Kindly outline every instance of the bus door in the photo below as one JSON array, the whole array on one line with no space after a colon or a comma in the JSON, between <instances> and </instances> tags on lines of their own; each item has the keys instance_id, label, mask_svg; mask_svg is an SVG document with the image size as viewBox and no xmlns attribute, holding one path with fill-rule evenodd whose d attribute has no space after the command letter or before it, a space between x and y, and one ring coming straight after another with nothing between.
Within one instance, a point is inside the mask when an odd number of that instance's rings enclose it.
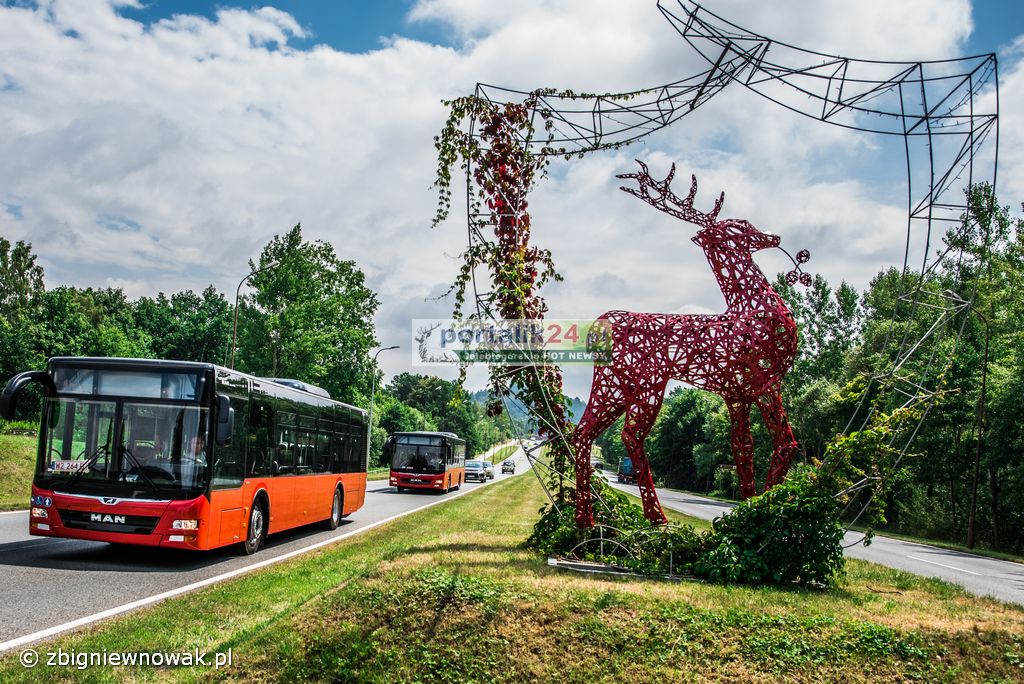
<instances>
[{"instance_id":1,"label":"bus door","mask_svg":"<svg viewBox=\"0 0 1024 684\"><path fill-rule=\"evenodd\" d=\"M234 423L231 442L227 445L215 445L213 455L211 486L211 499L212 516L218 520L214 524L215 543L229 544L245 540L243 525L247 522L245 510L250 504L249 492L243 491L242 487L246 472L246 459L248 411L248 399L231 396L230 403L234 411Z\"/></svg>"}]
</instances>

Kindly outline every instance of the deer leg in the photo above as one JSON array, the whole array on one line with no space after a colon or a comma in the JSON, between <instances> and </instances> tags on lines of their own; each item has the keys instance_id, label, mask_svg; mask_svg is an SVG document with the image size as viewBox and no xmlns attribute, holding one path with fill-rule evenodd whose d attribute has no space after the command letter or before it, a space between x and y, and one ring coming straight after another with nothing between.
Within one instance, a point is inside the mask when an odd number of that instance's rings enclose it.
<instances>
[{"instance_id":1,"label":"deer leg","mask_svg":"<svg viewBox=\"0 0 1024 684\"><path fill-rule=\"evenodd\" d=\"M604 367L595 367L593 386L585 411L571 437L576 472L575 514L577 529L593 528L594 524L591 484L592 469L590 463L591 450L594 439L606 429L623 413L625 400L619 387L613 383L607 381L613 374L612 368Z\"/></svg>"},{"instance_id":2,"label":"deer leg","mask_svg":"<svg viewBox=\"0 0 1024 684\"><path fill-rule=\"evenodd\" d=\"M621 434L624 445L631 459L646 519L657 525L667 524L667 519L660 505L655 489L644 447L644 442L655 422L663 400L664 383L660 383L653 391L640 396L638 402L632 405L627 412L624 428Z\"/></svg>"},{"instance_id":3,"label":"deer leg","mask_svg":"<svg viewBox=\"0 0 1024 684\"><path fill-rule=\"evenodd\" d=\"M758 405L766 426L772 438L773 444L773 452L765 484L765 490L777 484L784 478L797 451L798 445L794 437L781 401L781 395L775 391L758 397Z\"/></svg>"},{"instance_id":4,"label":"deer leg","mask_svg":"<svg viewBox=\"0 0 1024 684\"><path fill-rule=\"evenodd\" d=\"M731 448L739 482L741 498L745 500L755 495L756 491L754 480L753 457L753 442L750 429L750 403L732 399L727 399L727 406L731 422Z\"/></svg>"}]
</instances>

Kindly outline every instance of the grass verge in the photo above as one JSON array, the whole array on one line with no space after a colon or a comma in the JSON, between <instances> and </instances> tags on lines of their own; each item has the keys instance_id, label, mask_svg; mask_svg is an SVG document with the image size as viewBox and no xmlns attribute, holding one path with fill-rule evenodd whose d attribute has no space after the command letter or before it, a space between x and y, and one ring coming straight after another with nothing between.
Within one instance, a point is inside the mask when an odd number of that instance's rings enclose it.
<instances>
[{"instance_id":1,"label":"grass verge","mask_svg":"<svg viewBox=\"0 0 1024 684\"><path fill-rule=\"evenodd\" d=\"M8 435L0 435L0 511L28 509L38 441L36 437Z\"/></svg>"},{"instance_id":2,"label":"grass verge","mask_svg":"<svg viewBox=\"0 0 1024 684\"><path fill-rule=\"evenodd\" d=\"M390 468L374 468L367 471L367 480L370 481L385 480L389 479L390 473Z\"/></svg>"},{"instance_id":3,"label":"grass verge","mask_svg":"<svg viewBox=\"0 0 1024 684\"><path fill-rule=\"evenodd\" d=\"M108 622L101 627L54 641L38 650L93 651L199 650L210 653L232 649L232 667L218 672L209 668L23 669L13 654L0 662L0 681L241 681L594 682L689 681L1012 682L1024 678L1024 610L966 594L953 585L851 560L846 586L832 590L726 587L684 582L579 575L547 567L545 560L522 548L544 498L534 478L526 475L512 478L293 561Z\"/></svg>"}]
</instances>

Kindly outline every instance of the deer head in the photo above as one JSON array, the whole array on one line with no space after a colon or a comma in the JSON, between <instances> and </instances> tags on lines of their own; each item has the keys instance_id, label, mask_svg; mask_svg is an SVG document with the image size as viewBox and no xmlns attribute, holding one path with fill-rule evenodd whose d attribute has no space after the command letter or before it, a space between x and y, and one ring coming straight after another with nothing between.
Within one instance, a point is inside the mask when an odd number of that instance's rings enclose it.
<instances>
[{"instance_id":1,"label":"deer head","mask_svg":"<svg viewBox=\"0 0 1024 684\"><path fill-rule=\"evenodd\" d=\"M620 187L620 189L641 199L659 210L702 227L691 239L706 251L720 249L754 251L778 247L780 243L780 236L762 232L745 220L727 219L718 222L717 217L724 201L724 191L717 200L712 212L704 213L694 209L693 204L697 188L696 176L692 175L691 187L687 197L682 201L671 191L670 186L675 173L675 163L671 168L666 178L661 182L650 177L647 166L643 162L636 160L642 169L640 173L618 174L617 178L638 180L639 188Z\"/></svg>"}]
</instances>

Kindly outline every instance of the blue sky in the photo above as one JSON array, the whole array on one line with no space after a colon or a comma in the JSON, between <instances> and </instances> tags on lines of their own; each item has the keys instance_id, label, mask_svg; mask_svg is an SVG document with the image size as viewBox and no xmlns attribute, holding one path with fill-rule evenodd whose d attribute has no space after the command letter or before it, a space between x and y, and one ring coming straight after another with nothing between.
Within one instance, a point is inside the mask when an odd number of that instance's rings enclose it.
<instances>
[{"instance_id":1,"label":"blue sky","mask_svg":"<svg viewBox=\"0 0 1024 684\"><path fill-rule=\"evenodd\" d=\"M446 45L454 44L451 33L435 22L409 22L406 17L416 0L269 0L259 3L199 0L144 0L144 8L122 8L123 15L150 22L178 14L195 14L213 18L218 8L229 7L253 9L269 5L289 13L310 33L309 38L293 41L296 47L307 47L323 43L347 52L363 52L381 47L381 41L395 35ZM965 54L978 54L992 52L1013 41L1024 27L1024 3L1020 0L974 0L972 6L975 28L965 48ZM712 0L705 5L713 11L715 4Z\"/></svg>"},{"instance_id":2,"label":"blue sky","mask_svg":"<svg viewBox=\"0 0 1024 684\"><path fill-rule=\"evenodd\" d=\"M349 52L364 52L382 47L382 41L393 35L440 44L449 44L451 35L434 22L408 22L406 17L415 0L270 0L260 3L234 2L211 2L207 0L147 0L142 9L124 8L121 14L148 22L170 17L174 14L194 14L213 18L218 8L231 7L254 9L269 5L291 14L306 31L310 37L291 42L296 47L307 48L317 44L326 44L338 50Z\"/></svg>"},{"instance_id":3,"label":"blue sky","mask_svg":"<svg viewBox=\"0 0 1024 684\"><path fill-rule=\"evenodd\" d=\"M615 92L667 83L707 68L648 0L268 0L267 4L184 0L0 0L0 235L33 242L48 284L123 288L130 297L213 286L229 294L267 240L301 221L306 237L330 241L342 257L355 260L383 302L375 321L382 344L403 344L406 351L381 356L386 373L414 370L408 351L411 319L448 315L450 303L430 301L451 284L465 240L464 218L457 213L437 230L429 229L437 198L431 187L437 157L432 141L446 119L441 100L469 92L478 81L526 89L544 86ZM854 135L784 111L741 89L733 87L678 124L628 148L557 166L531 199L536 243L551 249L566 282L547 288L553 318L588 318L610 309L705 313L721 311L721 296L687 227L638 205L618 190L615 174L631 170L638 156L662 174L672 162L700 179L699 202L726 191L725 213L781 235L788 250L811 249L811 271L864 288L878 269L902 262L907 214L902 201L902 150L893 141ZM748 0L716 0L708 6L737 24L787 43L855 58L937 59L1000 50L1000 196L1016 209L1024 195L1024 2L826 0L761 3ZM767 274L789 269L781 255L766 253L758 259ZM585 396L589 377L568 377L570 392Z\"/></svg>"}]
</instances>

